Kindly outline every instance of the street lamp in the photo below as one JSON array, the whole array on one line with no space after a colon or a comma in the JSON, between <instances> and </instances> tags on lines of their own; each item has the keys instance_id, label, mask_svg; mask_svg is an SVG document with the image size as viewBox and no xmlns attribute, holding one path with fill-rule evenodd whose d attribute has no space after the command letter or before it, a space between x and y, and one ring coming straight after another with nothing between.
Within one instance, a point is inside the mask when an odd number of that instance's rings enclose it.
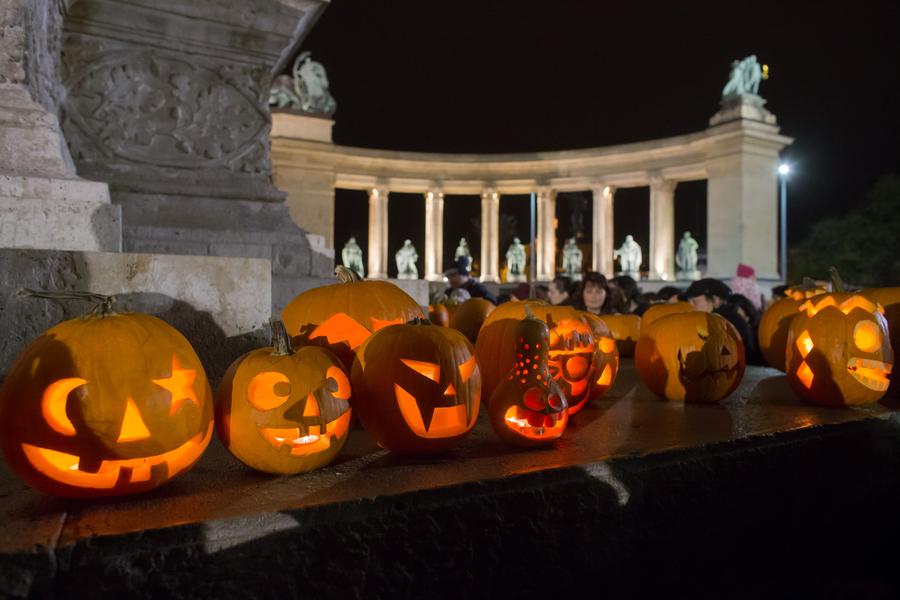
<instances>
[{"instance_id":1,"label":"street lamp","mask_svg":"<svg viewBox=\"0 0 900 600\"><path fill-rule=\"evenodd\" d=\"M780 182L780 273L783 280L787 283L787 233L786 194L786 183L791 171L790 165L786 163L780 163L777 170Z\"/></svg>"}]
</instances>

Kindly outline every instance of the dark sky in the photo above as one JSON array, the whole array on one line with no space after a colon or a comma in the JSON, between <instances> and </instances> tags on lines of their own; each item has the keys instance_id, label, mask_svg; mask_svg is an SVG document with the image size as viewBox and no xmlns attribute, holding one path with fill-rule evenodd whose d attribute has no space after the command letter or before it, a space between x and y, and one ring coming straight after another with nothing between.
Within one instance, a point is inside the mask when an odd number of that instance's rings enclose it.
<instances>
[{"instance_id":1,"label":"dark sky","mask_svg":"<svg viewBox=\"0 0 900 600\"><path fill-rule=\"evenodd\" d=\"M572 149L640 141L703 130L716 110L731 61L753 53L770 66L771 76L759 89L786 134L797 139L784 155L796 168L789 185L789 232L794 242L806 232L809 222L828 214L838 214L856 204L879 175L900 169L900 10L895 2L723 2L719 1L611 2L596 0L334 0L303 45L327 68L332 92L338 103L333 139L339 144L388 149L445 152L507 152Z\"/></svg>"}]
</instances>

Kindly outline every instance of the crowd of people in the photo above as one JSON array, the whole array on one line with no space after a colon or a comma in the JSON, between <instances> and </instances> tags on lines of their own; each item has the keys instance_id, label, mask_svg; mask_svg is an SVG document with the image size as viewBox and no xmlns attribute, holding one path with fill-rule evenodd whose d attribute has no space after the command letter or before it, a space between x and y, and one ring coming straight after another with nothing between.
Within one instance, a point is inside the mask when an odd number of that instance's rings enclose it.
<instances>
[{"instance_id":1,"label":"crowd of people","mask_svg":"<svg viewBox=\"0 0 900 600\"><path fill-rule=\"evenodd\" d=\"M686 289L668 285L655 292L643 292L634 279L626 274L608 278L600 273L591 271L584 274L580 282L559 275L547 285L535 285L535 297L555 305L566 305L599 315L632 313L640 316L654 303L688 302L697 310L717 313L733 324L744 341L747 365L765 365L758 343L757 330L763 307L763 297L756 282L754 269L742 263L729 283L713 278L705 278L692 282ZM483 284L470 277L465 264L457 264L446 272L450 285L447 296L461 302L470 297L483 297L497 304L509 301L520 301L528 299L531 293L531 286L526 283L519 284L512 292L494 297Z\"/></svg>"}]
</instances>

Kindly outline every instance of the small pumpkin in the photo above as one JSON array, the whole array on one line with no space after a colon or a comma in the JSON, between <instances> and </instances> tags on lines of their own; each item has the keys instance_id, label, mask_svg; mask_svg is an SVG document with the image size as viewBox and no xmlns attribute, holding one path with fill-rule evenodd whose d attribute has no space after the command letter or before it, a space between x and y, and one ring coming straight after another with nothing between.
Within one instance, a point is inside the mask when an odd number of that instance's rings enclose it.
<instances>
[{"instance_id":1,"label":"small pumpkin","mask_svg":"<svg viewBox=\"0 0 900 600\"><path fill-rule=\"evenodd\" d=\"M482 298L470 298L458 306L454 313L450 326L464 334L471 343L475 344L480 330L485 320L493 311L497 307L491 302Z\"/></svg>"},{"instance_id":2,"label":"small pumpkin","mask_svg":"<svg viewBox=\"0 0 900 600\"><path fill-rule=\"evenodd\" d=\"M360 347L357 360L353 366L351 379L354 391L354 406L363 426L378 444L393 452L404 454L427 454L446 450L458 444L472 430L479 411L482 385L481 373L471 344L463 335L454 329L435 326L425 321L384 328L373 335Z\"/></svg>"},{"instance_id":3,"label":"small pumpkin","mask_svg":"<svg viewBox=\"0 0 900 600\"><path fill-rule=\"evenodd\" d=\"M415 318L424 318L424 313L415 300L394 284L385 281L363 280L352 270L340 265L335 270L340 283L310 289L297 296L282 310L282 319L289 333L302 345L312 344L328 348L337 355L348 370L354 359L355 352L372 333L386 326L405 323Z\"/></svg>"},{"instance_id":4,"label":"small pumpkin","mask_svg":"<svg viewBox=\"0 0 900 600\"><path fill-rule=\"evenodd\" d=\"M445 327L450 327L450 316L446 305L438 303L439 304L433 304L428 306L429 320L434 324Z\"/></svg>"},{"instance_id":5,"label":"small pumpkin","mask_svg":"<svg viewBox=\"0 0 900 600\"><path fill-rule=\"evenodd\" d=\"M559 438L565 430L569 416L568 405L564 392L551 375L549 365L550 330L546 323L534 317L530 307L526 307L527 315L517 326L514 332L516 360L503 382L494 390L489 403L489 414L492 427L500 438L510 444L527 447L549 444Z\"/></svg>"},{"instance_id":6,"label":"small pumpkin","mask_svg":"<svg viewBox=\"0 0 900 600\"><path fill-rule=\"evenodd\" d=\"M619 369L619 355L617 346L608 327L602 319L591 313L584 313L591 327L597 349L597 375L592 384L591 399L599 398L606 394L613 386Z\"/></svg>"},{"instance_id":7,"label":"small pumpkin","mask_svg":"<svg viewBox=\"0 0 900 600\"><path fill-rule=\"evenodd\" d=\"M652 304L641 316L640 327L648 327L657 319L667 315L688 312L695 310L693 306L688 302L679 301L672 303L664 303Z\"/></svg>"},{"instance_id":8,"label":"small pumpkin","mask_svg":"<svg viewBox=\"0 0 900 600\"><path fill-rule=\"evenodd\" d=\"M45 493L67 497L119 496L147 491L165 483L191 468L203 453L211 438L213 427L213 398L201 361L185 337L162 320L147 314L111 312L109 296L97 313L59 323L28 345L13 363L0 394L0 435L8 465L27 483Z\"/></svg>"},{"instance_id":9,"label":"small pumpkin","mask_svg":"<svg viewBox=\"0 0 900 600\"><path fill-rule=\"evenodd\" d=\"M314 346L305 346L295 352L282 322L272 319L272 347L253 350L234 361L227 370L217 390L216 405L216 430L225 447L240 461L256 470L276 474L292 474L310 471L330 463L345 444L349 431L351 385L339 360L330 351Z\"/></svg>"},{"instance_id":10,"label":"small pumpkin","mask_svg":"<svg viewBox=\"0 0 900 600\"><path fill-rule=\"evenodd\" d=\"M635 352L635 365L640 378L650 390L666 400L703 403L717 402L735 390L741 381L745 368L745 353L743 343L738 332L732 324L718 314L694 311L666 316L656 320L651 326L642 330Z\"/></svg>"},{"instance_id":11,"label":"small pumpkin","mask_svg":"<svg viewBox=\"0 0 900 600\"><path fill-rule=\"evenodd\" d=\"M634 356L635 350L635 346L640 336L641 326L641 317L634 314L605 314L600 316L610 329L612 336L615 340L621 357L629 357Z\"/></svg>"}]
</instances>

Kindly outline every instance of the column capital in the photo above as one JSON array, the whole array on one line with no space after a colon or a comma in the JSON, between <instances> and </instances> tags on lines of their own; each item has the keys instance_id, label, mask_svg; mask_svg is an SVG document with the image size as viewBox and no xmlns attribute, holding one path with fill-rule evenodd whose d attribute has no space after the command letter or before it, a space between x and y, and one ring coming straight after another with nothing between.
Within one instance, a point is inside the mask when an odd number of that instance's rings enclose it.
<instances>
[{"instance_id":1,"label":"column capital","mask_svg":"<svg viewBox=\"0 0 900 600\"><path fill-rule=\"evenodd\" d=\"M667 193L675 192L678 182L677 180L667 179L658 174L651 174L649 178L650 186L652 190Z\"/></svg>"}]
</instances>

